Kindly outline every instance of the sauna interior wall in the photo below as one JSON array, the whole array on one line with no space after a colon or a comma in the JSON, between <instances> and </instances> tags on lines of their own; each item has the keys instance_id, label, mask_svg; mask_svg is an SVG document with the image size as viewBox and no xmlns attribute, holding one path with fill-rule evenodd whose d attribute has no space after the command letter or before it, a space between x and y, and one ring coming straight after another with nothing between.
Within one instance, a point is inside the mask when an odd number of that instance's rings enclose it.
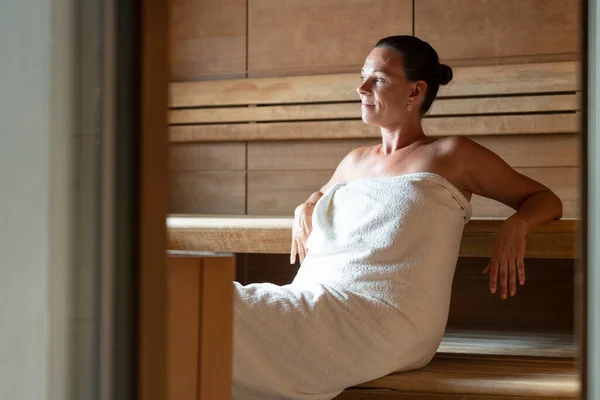
<instances>
[{"instance_id":1,"label":"sauna interior wall","mask_svg":"<svg viewBox=\"0 0 600 400\"><path fill-rule=\"evenodd\" d=\"M579 2L574 0L400 0L290 0L283 2L263 0L172 0L171 43L171 77L173 82L249 78L299 76L356 72L358 86L360 66L378 38L396 34L414 35L427 41L438 51L441 61L453 67L579 60ZM327 140L190 143L171 143L171 213L202 214L292 215L294 208L327 181L338 162L351 148L378 141L368 140ZM565 204L565 217L578 217L578 135L572 134L484 136L476 138L479 142L495 151L521 172L540 181L556 191ZM557 260L528 260L530 274L528 285L502 309L506 318L522 318L524 324L534 327L552 326L570 329L572 304L572 262ZM502 316L485 318L472 304L489 311L497 299L484 297L486 280L479 272L485 267L485 259L461 259L457 271L450 324L467 325L474 318L489 326L502 325ZM238 280L242 282L272 281L278 283L289 283L297 268L280 255L238 255ZM495 202L475 198L473 204L476 217L506 217L513 211ZM530 308L541 302L554 305L536 320L531 318Z\"/></svg>"}]
</instances>

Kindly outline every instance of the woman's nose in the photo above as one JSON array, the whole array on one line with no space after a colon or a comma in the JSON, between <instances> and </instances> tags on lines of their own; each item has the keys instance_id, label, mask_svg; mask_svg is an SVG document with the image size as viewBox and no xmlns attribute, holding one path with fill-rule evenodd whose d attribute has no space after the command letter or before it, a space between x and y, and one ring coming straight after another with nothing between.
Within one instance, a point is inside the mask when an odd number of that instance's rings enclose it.
<instances>
[{"instance_id":1,"label":"woman's nose","mask_svg":"<svg viewBox=\"0 0 600 400\"><path fill-rule=\"evenodd\" d=\"M364 95L368 94L369 90L368 83L368 81L366 80L361 83L361 84L357 89L358 94L360 95Z\"/></svg>"}]
</instances>

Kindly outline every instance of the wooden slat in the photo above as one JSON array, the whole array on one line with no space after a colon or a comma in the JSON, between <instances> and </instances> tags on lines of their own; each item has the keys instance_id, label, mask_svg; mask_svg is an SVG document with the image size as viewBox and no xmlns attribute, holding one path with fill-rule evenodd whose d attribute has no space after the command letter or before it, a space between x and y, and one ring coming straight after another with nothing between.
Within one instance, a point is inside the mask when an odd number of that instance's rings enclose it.
<instances>
[{"instance_id":1,"label":"wooden slat","mask_svg":"<svg viewBox=\"0 0 600 400\"><path fill-rule=\"evenodd\" d=\"M170 0L171 33L170 37L171 43L171 80L180 81L197 80L220 74L244 76L246 68L246 0L205 0L199 1L177 0Z\"/></svg>"},{"instance_id":2,"label":"wooden slat","mask_svg":"<svg viewBox=\"0 0 600 400\"><path fill-rule=\"evenodd\" d=\"M233 347L233 282L235 269L235 259L233 255L225 256L217 257L209 257L201 259L201 278L200 297L201 311L200 315L199 358L198 380L199 384L198 399L209 399L222 400L231 399Z\"/></svg>"},{"instance_id":3,"label":"wooden slat","mask_svg":"<svg viewBox=\"0 0 600 400\"><path fill-rule=\"evenodd\" d=\"M354 149L365 146L373 146L381 143L381 139L351 140L290 141L253 142L248 143L248 170L289 170L310 168L315 169L335 169L344 156ZM572 167L580 165L579 156L579 138L577 134L552 135L494 136L479 136L472 139L497 154L513 167L539 167L543 166L566 167Z\"/></svg>"},{"instance_id":4,"label":"wooden slat","mask_svg":"<svg viewBox=\"0 0 600 400\"><path fill-rule=\"evenodd\" d=\"M256 122L273 121L328 120L337 119L361 118L361 110L359 101L348 103L316 104L248 107L201 108L197 109L180 109L172 110L169 115L169 124L224 123L256 121ZM426 116L489 114L522 113L575 111L579 109L577 94L558 94L554 95L522 96L511 97L440 99L434 102L432 108Z\"/></svg>"},{"instance_id":5,"label":"wooden slat","mask_svg":"<svg viewBox=\"0 0 600 400\"><path fill-rule=\"evenodd\" d=\"M431 44L437 51L442 60L490 58L555 54L576 53L580 51L578 41L581 24L578 1L550 0L488 0L484 1L454 0L447 6L441 7L437 0L420 0L415 3L415 35Z\"/></svg>"},{"instance_id":6,"label":"wooden slat","mask_svg":"<svg viewBox=\"0 0 600 400\"><path fill-rule=\"evenodd\" d=\"M209 217L179 216L171 216L167 221L169 229L168 248L171 250L231 252L240 253L289 253L291 233L293 218L214 216ZM531 233L528 240L527 257L550 258L575 258L575 222L571 220L554 221L547 227ZM469 232L481 223L473 219L466 227L461 246L461 256L472 256L470 251L474 247L485 256L489 255L495 236L480 233L476 235L478 242L476 246L471 243L473 236ZM503 220L483 222L488 226L496 225L496 232ZM551 235L544 235L548 231L552 232L556 226L558 239ZM570 233L562 233L567 228L571 228ZM556 248L559 241L562 245Z\"/></svg>"},{"instance_id":7,"label":"wooden slat","mask_svg":"<svg viewBox=\"0 0 600 400\"><path fill-rule=\"evenodd\" d=\"M245 214L246 180L245 171L178 171L171 173L170 202L170 209L172 213L216 213Z\"/></svg>"},{"instance_id":8,"label":"wooden slat","mask_svg":"<svg viewBox=\"0 0 600 400\"><path fill-rule=\"evenodd\" d=\"M310 194L322 187L331 177L333 170L292 170L254 171L248 171L247 213L251 215L292 215L295 208L307 199ZM531 168L514 168L519 172L546 185L558 195L563 202L563 217L572 218L579 216L579 169L574 167L533 167ZM493 217L500 218L512 215L514 211L508 207L494 200L473 196L472 203L474 217Z\"/></svg>"},{"instance_id":9,"label":"wooden slat","mask_svg":"<svg viewBox=\"0 0 600 400\"><path fill-rule=\"evenodd\" d=\"M368 125L359 120L347 121L318 121L240 124L192 125L179 125L171 126L169 130L170 142L205 142L279 140L338 139L354 139L377 138L381 136L380 130L376 127ZM430 136L441 136L464 135L469 136L492 135L535 134L577 133L579 129L579 116L575 113L557 114L457 117L429 118L423 119L423 129Z\"/></svg>"},{"instance_id":10,"label":"wooden slat","mask_svg":"<svg viewBox=\"0 0 600 400\"><path fill-rule=\"evenodd\" d=\"M170 83L169 104L170 108L233 105L338 102L355 101L357 97L356 89L360 82L359 67L356 73L287 77L225 80L218 81L184 82ZM571 92L579 90L577 79L579 62L566 62L467 67L458 67L454 69L454 77L450 85L440 87L438 97L459 96L473 96L513 94Z\"/></svg>"},{"instance_id":11,"label":"wooden slat","mask_svg":"<svg viewBox=\"0 0 600 400\"><path fill-rule=\"evenodd\" d=\"M246 166L246 143L232 143L174 143L170 145L169 164L170 171L188 171L211 170L245 170Z\"/></svg>"},{"instance_id":12,"label":"wooden slat","mask_svg":"<svg viewBox=\"0 0 600 400\"><path fill-rule=\"evenodd\" d=\"M168 360L168 400L197 400L198 386L198 365L200 300L199 296L200 278L200 263L198 259L177 257L171 257L167 258L168 266L168 307L169 311L167 356Z\"/></svg>"},{"instance_id":13,"label":"wooden slat","mask_svg":"<svg viewBox=\"0 0 600 400\"><path fill-rule=\"evenodd\" d=\"M569 358L575 359L577 355L577 348L574 335L567 333L543 332L498 331L447 329L441 344L438 350L438 354L466 354L499 355L542 357Z\"/></svg>"},{"instance_id":14,"label":"wooden slat","mask_svg":"<svg viewBox=\"0 0 600 400\"><path fill-rule=\"evenodd\" d=\"M421 369L413 371L393 374L356 386L367 393L365 389L382 389L400 392L436 393L470 395L521 396L528 396L570 398L577 398L579 393L579 380L576 369L576 363L569 361L549 361L502 358L464 357L452 356L454 357L436 357L428 365Z\"/></svg>"}]
</instances>

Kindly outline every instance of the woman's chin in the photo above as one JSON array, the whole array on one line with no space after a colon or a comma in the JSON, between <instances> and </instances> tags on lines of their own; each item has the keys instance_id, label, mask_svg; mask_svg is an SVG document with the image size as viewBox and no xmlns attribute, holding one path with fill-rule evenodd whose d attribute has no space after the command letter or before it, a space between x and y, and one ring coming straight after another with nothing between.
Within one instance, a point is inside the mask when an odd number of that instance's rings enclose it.
<instances>
[{"instance_id":1,"label":"woman's chin","mask_svg":"<svg viewBox=\"0 0 600 400\"><path fill-rule=\"evenodd\" d=\"M371 115L364 113L362 113L362 120L365 124L377 126L376 121L376 119Z\"/></svg>"}]
</instances>

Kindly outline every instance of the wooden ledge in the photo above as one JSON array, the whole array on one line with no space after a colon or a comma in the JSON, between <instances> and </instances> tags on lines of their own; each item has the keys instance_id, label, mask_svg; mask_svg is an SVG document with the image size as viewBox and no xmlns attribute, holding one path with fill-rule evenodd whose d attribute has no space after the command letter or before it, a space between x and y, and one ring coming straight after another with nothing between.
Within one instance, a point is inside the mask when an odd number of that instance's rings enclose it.
<instances>
[{"instance_id":1,"label":"wooden ledge","mask_svg":"<svg viewBox=\"0 0 600 400\"><path fill-rule=\"evenodd\" d=\"M289 217L212 215L172 215L167 220L169 250L281 254L289 253L290 248L293 219ZM551 258L572 259L576 258L576 246L577 220L567 219L553 222L534 231L528 235L526 258ZM466 225L460 251L461 257L489 257L496 236L503 219L473 219Z\"/></svg>"},{"instance_id":2,"label":"wooden ledge","mask_svg":"<svg viewBox=\"0 0 600 400\"><path fill-rule=\"evenodd\" d=\"M542 357L576 359L578 352L574 334L563 332L535 332L513 331L498 331L466 329L449 329L445 332L444 337L437 351L438 355L463 354L497 356Z\"/></svg>"},{"instance_id":3,"label":"wooden ledge","mask_svg":"<svg viewBox=\"0 0 600 400\"><path fill-rule=\"evenodd\" d=\"M488 399L494 396L507 396L502 399L551 398L579 398L579 380L575 361L533 360L518 358L494 358L470 356L436 356L430 364L421 369L402 373L396 373L348 389L335 399L342 400L377 399L409 399L418 398L437 399L464 398L468 396L479 399Z\"/></svg>"}]
</instances>

